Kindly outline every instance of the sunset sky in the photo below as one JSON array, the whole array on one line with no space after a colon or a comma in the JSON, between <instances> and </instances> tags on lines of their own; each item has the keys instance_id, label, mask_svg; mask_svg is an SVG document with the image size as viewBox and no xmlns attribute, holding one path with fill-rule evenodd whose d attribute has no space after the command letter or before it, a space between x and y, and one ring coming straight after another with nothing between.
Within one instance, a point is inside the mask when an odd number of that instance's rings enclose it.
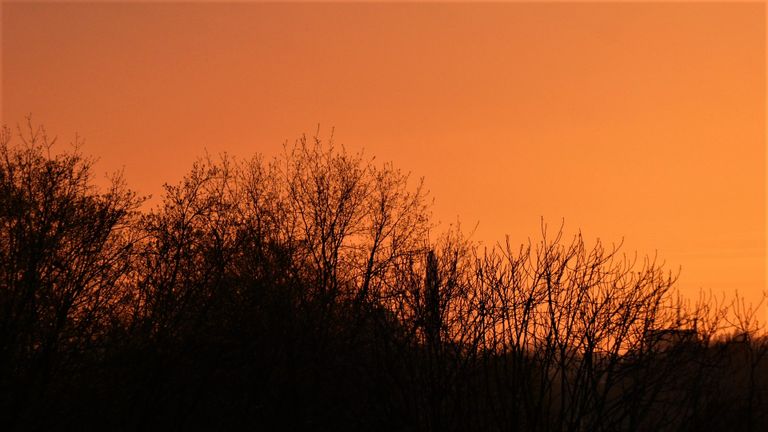
<instances>
[{"instance_id":1,"label":"sunset sky","mask_svg":"<svg viewBox=\"0 0 768 432\"><path fill-rule=\"evenodd\" d=\"M473 238L490 246L510 235L513 245L538 236L541 217L555 229L563 219L569 234L580 228L590 243L598 237L608 244L624 240L624 251L658 255L673 270L683 267L679 285L685 292L738 290L754 302L765 287L766 158L765 143L766 12L764 3L562 3L304 4L212 3L70 4L2 2L2 121L12 126L29 114L66 143L78 133L86 139L85 153L99 156L98 175L123 168L129 185L158 202L163 182L177 182L202 152L276 156L284 142L318 129L326 137L334 126L336 142L424 178L434 200L434 217L445 225L459 221L469 231L479 222Z\"/></svg>"}]
</instances>

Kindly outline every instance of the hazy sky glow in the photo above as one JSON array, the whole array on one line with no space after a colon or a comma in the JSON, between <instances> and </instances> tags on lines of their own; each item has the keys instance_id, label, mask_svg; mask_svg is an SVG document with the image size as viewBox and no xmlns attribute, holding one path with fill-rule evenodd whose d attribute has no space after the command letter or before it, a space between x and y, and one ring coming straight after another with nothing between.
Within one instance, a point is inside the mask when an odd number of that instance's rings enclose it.
<instances>
[{"instance_id":1,"label":"hazy sky glow","mask_svg":"<svg viewBox=\"0 0 768 432\"><path fill-rule=\"evenodd\" d=\"M66 142L77 132L87 140L84 152L98 156L100 173L124 167L128 183L142 193L159 196L163 182L177 182L204 150L249 156L258 151L269 157L280 151L283 142L320 127L323 136L335 125L337 142L424 177L435 201L434 216L447 224L459 218L467 229L480 222L474 238L490 245L510 234L513 244L538 235L540 217L557 226L563 217L569 233L580 227L588 240L598 237L609 243L625 239L625 250L659 255L673 270L682 265L680 285L685 291L738 289L754 300L765 286L765 5L760 3L645 3L381 4L104 4L2 3L2 121L13 125L30 113Z\"/></svg>"}]
</instances>

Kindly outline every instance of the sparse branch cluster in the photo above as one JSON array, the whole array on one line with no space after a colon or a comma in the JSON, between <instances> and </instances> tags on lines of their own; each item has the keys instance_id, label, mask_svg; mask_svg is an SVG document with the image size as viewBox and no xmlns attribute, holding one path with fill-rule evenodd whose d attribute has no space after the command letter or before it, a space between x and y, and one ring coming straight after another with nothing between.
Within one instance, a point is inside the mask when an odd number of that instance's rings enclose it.
<instances>
[{"instance_id":1,"label":"sparse branch cluster","mask_svg":"<svg viewBox=\"0 0 768 432\"><path fill-rule=\"evenodd\" d=\"M589 247L580 234L568 240L543 224L540 240L480 249L455 228L435 238L425 186L392 166L337 148L331 140L302 137L273 160L204 156L179 183L165 186L162 204L148 211L117 175L107 190L96 190L91 179L92 161L75 150L52 155L53 143L42 128L29 127L14 134L6 127L0 135L0 416L6 429L48 429L55 426L109 429L232 429L267 427L292 430L343 429L418 430L643 431L721 428L758 431L768 426L768 346L751 307L710 295L691 305L675 291L676 278L654 259L630 257L599 242Z\"/></svg>"}]
</instances>

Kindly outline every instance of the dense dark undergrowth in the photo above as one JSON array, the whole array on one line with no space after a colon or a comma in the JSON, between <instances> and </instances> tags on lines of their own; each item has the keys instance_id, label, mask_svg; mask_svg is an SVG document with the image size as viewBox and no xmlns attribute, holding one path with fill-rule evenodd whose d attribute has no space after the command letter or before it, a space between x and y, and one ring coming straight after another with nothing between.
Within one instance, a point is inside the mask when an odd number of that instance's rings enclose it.
<instances>
[{"instance_id":1,"label":"dense dark undergrowth","mask_svg":"<svg viewBox=\"0 0 768 432\"><path fill-rule=\"evenodd\" d=\"M588 247L579 235L569 240L542 227L542 239L515 247L510 241L489 251L475 246L456 229L435 237L424 187L389 165L380 166L315 139L301 138L274 161L201 158L179 184L166 186L162 204L149 211L117 176L108 190L96 190L91 179L91 161L76 150L54 155L44 130L31 127L14 135L4 128L0 145L0 414L3 430L97 429L102 430L484 430L569 431L768 430L768 368L765 339L758 334L752 310L708 296L697 303L682 302L674 289L675 277L651 259L636 260L599 243Z\"/></svg>"}]
</instances>

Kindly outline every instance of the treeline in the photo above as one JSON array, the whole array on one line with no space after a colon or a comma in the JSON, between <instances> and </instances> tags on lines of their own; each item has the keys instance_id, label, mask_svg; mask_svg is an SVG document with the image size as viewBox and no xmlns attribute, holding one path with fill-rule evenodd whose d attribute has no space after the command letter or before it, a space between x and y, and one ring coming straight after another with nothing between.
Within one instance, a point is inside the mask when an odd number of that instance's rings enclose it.
<instances>
[{"instance_id":1,"label":"treeline","mask_svg":"<svg viewBox=\"0 0 768 432\"><path fill-rule=\"evenodd\" d=\"M380 165L315 138L301 138L273 160L202 157L178 184L166 185L162 203L151 210L117 175L106 190L94 188L91 160L75 149L58 155L44 129L31 127L14 133L6 126L0 138L0 427L4 430L218 430L647 431L670 430L768 430L768 343L757 333L753 310L710 296L689 305L675 292L675 276L652 259L636 259L599 242L589 247L580 236L568 239L543 227L540 240L480 249L455 229L435 236L424 186L388 164Z\"/></svg>"}]
</instances>

